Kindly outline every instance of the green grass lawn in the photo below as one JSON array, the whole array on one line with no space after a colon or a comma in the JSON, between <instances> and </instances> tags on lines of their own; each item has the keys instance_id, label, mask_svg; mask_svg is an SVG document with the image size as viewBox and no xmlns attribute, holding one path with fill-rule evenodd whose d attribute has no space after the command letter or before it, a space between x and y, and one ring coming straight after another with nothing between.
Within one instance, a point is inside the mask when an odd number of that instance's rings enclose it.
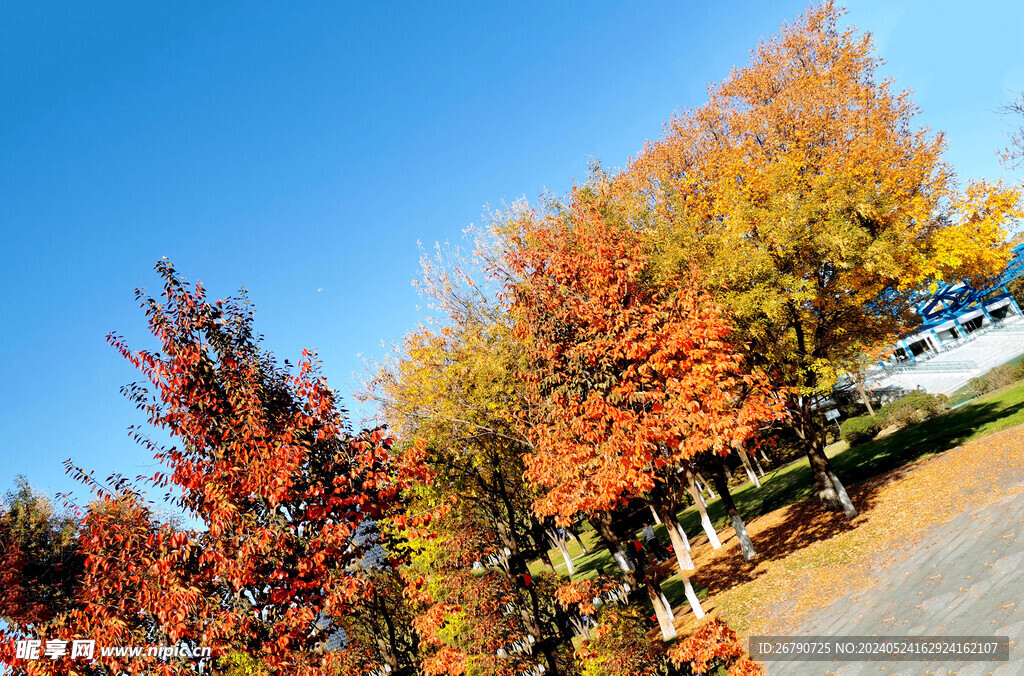
<instances>
[{"instance_id":1,"label":"green grass lawn","mask_svg":"<svg viewBox=\"0 0 1024 676\"><path fill-rule=\"evenodd\" d=\"M1024 423L1024 383L1018 383L981 397L957 409L854 448L849 448L841 440L826 450L840 479L848 486L899 467L918 459L946 451L972 440ZM808 461L805 457L771 471L763 478L761 489L749 483L734 488L732 494L739 510L746 520L813 496L814 484ZM579 533L591 552L576 559L581 551L574 541L569 544L577 571L574 580L596 576L600 572L614 574L617 569L614 562L593 531L588 528ZM677 515L691 538L702 534L697 509L691 507ZM682 585L677 575L663 583L663 589L674 606L684 602ZM728 517L719 499L708 504L708 513L717 529L728 526ZM556 550L550 554L560 576L565 574L565 568ZM668 538L663 525L655 528L658 537L667 544ZM535 572L543 571L543 564L537 560L530 568ZM706 591L698 588L698 596L703 597Z\"/></svg>"}]
</instances>

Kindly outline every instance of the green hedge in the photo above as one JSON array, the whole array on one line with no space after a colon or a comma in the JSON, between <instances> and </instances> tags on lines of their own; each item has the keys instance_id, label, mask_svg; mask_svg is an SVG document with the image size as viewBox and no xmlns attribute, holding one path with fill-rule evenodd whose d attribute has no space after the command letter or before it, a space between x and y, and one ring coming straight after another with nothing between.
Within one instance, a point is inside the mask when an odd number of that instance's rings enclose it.
<instances>
[{"instance_id":1,"label":"green hedge","mask_svg":"<svg viewBox=\"0 0 1024 676\"><path fill-rule=\"evenodd\" d=\"M882 428L882 417L876 416L864 416L849 418L841 424L841 437L851 447L865 443L873 439Z\"/></svg>"}]
</instances>

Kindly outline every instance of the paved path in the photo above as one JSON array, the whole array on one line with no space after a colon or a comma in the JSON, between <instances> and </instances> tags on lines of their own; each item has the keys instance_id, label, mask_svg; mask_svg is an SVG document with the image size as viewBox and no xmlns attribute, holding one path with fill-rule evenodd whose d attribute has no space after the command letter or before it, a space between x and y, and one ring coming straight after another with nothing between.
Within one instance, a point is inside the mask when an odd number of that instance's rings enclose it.
<instances>
[{"instance_id":1,"label":"paved path","mask_svg":"<svg viewBox=\"0 0 1024 676\"><path fill-rule=\"evenodd\" d=\"M1018 475L1008 479L1010 493L980 509L968 509L949 522L926 533L916 546L895 562L879 584L865 590L853 590L821 610L807 617L800 628L799 635L848 636L856 635L905 636L999 635L1010 638L1010 662L763 662L771 676L823 676L864 676L882 674L897 676L937 675L978 676L991 673L1000 676L1024 676L1024 484Z\"/></svg>"}]
</instances>

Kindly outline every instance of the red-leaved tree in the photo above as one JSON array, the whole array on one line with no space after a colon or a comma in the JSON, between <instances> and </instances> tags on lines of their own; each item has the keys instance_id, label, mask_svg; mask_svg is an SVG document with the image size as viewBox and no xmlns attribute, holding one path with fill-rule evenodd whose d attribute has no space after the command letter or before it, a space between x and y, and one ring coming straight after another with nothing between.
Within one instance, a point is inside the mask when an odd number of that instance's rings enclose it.
<instances>
[{"instance_id":1,"label":"red-leaved tree","mask_svg":"<svg viewBox=\"0 0 1024 676\"><path fill-rule=\"evenodd\" d=\"M168 491L187 518L202 525L189 531L159 521L129 482L117 481L108 489L92 481L99 497L87 510L76 542L83 564L70 603L32 624L21 624L19 635L57 639L92 638L102 645L167 645L180 643L213 648L215 656L242 655L267 674L330 674L342 656L336 631L373 589L364 573L370 554L387 559L376 524L390 512L403 483L395 479L390 438L380 429L353 435L347 431L344 413L307 352L293 370L276 364L253 331L251 307L241 298L209 302L201 285L187 285L166 261L156 266L164 284L160 300L137 292L159 350L132 351L117 335L108 339L148 380L126 388L127 395L174 445L160 446L135 427L132 433L163 467L147 481ZM99 658L89 666L81 660L62 659L29 662L26 674L123 673L193 674L201 665L194 660L178 659L157 663L145 654L138 658ZM87 481L88 473L72 470Z\"/></svg>"}]
</instances>

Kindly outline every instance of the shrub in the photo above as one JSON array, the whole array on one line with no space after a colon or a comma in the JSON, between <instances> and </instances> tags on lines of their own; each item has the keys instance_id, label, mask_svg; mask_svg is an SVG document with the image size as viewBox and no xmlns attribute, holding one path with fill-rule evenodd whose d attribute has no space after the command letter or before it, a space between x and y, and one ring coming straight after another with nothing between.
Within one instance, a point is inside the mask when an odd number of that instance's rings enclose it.
<instances>
[{"instance_id":1,"label":"shrub","mask_svg":"<svg viewBox=\"0 0 1024 676\"><path fill-rule=\"evenodd\" d=\"M989 371L984 377L992 382L992 389L998 389L1011 384L1015 381L1013 374L1013 367L1004 364Z\"/></svg>"},{"instance_id":2,"label":"shrub","mask_svg":"<svg viewBox=\"0 0 1024 676\"><path fill-rule=\"evenodd\" d=\"M657 676L663 672L661 668L666 650L662 641L648 641L649 622L637 608L627 607L622 609L606 610L598 615L596 628L592 629L592 638L574 653L583 676Z\"/></svg>"},{"instance_id":3,"label":"shrub","mask_svg":"<svg viewBox=\"0 0 1024 676\"><path fill-rule=\"evenodd\" d=\"M886 422L887 426L898 426L902 427L918 423L926 418L927 414L910 404L901 404L894 407L886 413L884 419Z\"/></svg>"},{"instance_id":4,"label":"shrub","mask_svg":"<svg viewBox=\"0 0 1024 676\"><path fill-rule=\"evenodd\" d=\"M993 369L979 377L971 379L968 384L968 392L974 396L978 396L1001 388L1010 384L1021 378L1017 375L1017 370L1008 365L1002 365Z\"/></svg>"},{"instance_id":5,"label":"shrub","mask_svg":"<svg viewBox=\"0 0 1024 676\"><path fill-rule=\"evenodd\" d=\"M1013 381L1024 380L1024 361L1014 366L1012 372Z\"/></svg>"},{"instance_id":6,"label":"shrub","mask_svg":"<svg viewBox=\"0 0 1024 676\"><path fill-rule=\"evenodd\" d=\"M841 424L841 436L847 443L851 447L867 442L874 438L882 428L883 417L879 416L872 416L868 415L848 419Z\"/></svg>"},{"instance_id":7,"label":"shrub","mask_svg":"<svg viewBox=\"0 0 1024 676\"><path fill-rule=\"evenodd\" d=\"M728 673L747 676L765 676L764 668L749 659L736 633L720 618L712 617L703 621L695 633L679 643L669 651L669 660L678 668L689 674L704 674L719 673L728 668ZM720 669L712 671L716 665Z\"/></svg>"},{"instance_id":8,"label":"shrub","mask_svg":"<svg viewBox=\"0 0 1024 676\"><path fill-rule=\"evenodd\" d=\"M990 384L988 382L983 376L972 378L968 381L967 391L969 395L976 397L986 393L991 390Z\"/></svg>"},{"instance_id":9,"label":"shrub","mask_svg":"<svg viewBox=\"0 0 1024 676\"><path fill-rule=\"evenodd\" d=\"M915 423L937 414L944 410L948 401L948 397L941 394L937 395L927 393L923 391L915 391L903 397L887 404L878 411L878 416L887 426L892 425L904 426Z\"/></svg>"}]
</instances>

